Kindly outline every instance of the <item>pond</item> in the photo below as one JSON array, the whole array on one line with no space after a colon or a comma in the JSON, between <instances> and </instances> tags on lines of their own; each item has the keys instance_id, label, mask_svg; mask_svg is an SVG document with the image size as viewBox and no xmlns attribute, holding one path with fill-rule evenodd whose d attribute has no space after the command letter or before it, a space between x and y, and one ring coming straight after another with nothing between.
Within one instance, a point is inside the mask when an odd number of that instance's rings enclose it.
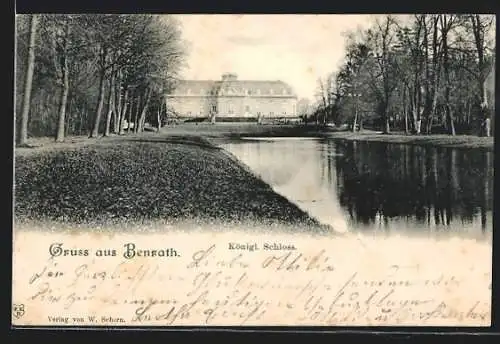
<instances>
[{"instance_id":1,"label":"pond","mask_svg":"<svg viewBox=\"0 0 500 344\"><path fill-rule=\"evenodd\" d=\"M341 232L368 232L376 234L396 233L431 236L455 236L491 239L493 211L493 176L494 152L450 148L311 138L249 138L222 145L224 149L232 153L279 193L323 223L331 225L334 230Z\"/></svg>"}]
</instances>

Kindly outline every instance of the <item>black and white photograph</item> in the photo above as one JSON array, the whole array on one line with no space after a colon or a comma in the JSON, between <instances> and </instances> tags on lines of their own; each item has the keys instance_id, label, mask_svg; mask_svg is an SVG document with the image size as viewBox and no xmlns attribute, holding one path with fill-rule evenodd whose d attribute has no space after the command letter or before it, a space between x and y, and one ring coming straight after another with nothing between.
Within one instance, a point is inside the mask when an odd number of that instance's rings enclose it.
<instances>
[{"instance_id":1,"label":"black and white photograph","mask_svg":"<svg viewBox=\"0 0 500 344\"><path fill-rule=\"evenodd\" d=\"M12 325L64 327L98 326L490 326L494 177L496 18L494 14L110 14L61 14L29 13L15 16L13 239Z\"/></svg>"}]
</instances>

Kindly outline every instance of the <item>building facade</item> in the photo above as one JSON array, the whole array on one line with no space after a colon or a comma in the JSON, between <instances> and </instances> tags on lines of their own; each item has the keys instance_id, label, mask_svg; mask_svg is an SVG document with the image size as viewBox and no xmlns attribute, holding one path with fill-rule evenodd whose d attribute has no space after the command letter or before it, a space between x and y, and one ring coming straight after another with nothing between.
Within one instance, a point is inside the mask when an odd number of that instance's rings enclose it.
<instances>
[{"instance_id":1,"label":"building facade","mask_svg":"<svg viewBox=\"0 0 500 344\"><path fill-rule=\"evenodd\" d=\"M223 75L221 80L216 81L208 80L183 80L179 81L173 92L166 95L167 110L180 118L210 118L214 117L239 118L243 117L252 118L293 118L297 116L297 96L291 87L282 81L239 80L235 74L228 73Z\"/></svg>"}]
</instances>

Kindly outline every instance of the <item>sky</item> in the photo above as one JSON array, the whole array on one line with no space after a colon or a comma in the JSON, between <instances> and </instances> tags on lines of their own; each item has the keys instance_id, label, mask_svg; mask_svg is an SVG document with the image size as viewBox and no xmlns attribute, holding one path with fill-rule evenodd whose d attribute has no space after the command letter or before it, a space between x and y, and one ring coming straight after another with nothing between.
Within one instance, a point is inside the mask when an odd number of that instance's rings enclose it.
<instances>
[{"instance_id":1,"label":"sky","mask_svg":"<svg viewBox=\"0 0 500 344\"><path fill-rule=\"evenodd\" d=\"M237 74L239 79L252 80L281 80L293 87L299 98L307 98L313 101L317 90L317 80L336 70L345 54L343 32L366 27L370 24L370 15L235 15L176 15L182 26L183 37L187 44L188 50L187 64L181 75L184 79L219 80L223 73L230 72Z\"/></svg>"}]
</instances>

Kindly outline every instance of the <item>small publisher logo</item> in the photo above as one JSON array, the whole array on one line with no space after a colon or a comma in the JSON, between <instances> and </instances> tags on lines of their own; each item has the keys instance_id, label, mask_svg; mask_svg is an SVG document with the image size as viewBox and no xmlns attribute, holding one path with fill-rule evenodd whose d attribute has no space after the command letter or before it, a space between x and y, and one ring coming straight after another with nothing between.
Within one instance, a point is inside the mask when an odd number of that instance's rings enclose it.
<instances>
[{"instance_id":1,"label":"small publisher logo","mask_svg":"<svg viewBox=\"0 0 500 344\"><path fill-rule=\"evenodd\" d=\"M13 304L13 309L12 309L14 317L17 319L21 318L25 313L25 309L24 304Z\"/></svg>"}]
</instances>

